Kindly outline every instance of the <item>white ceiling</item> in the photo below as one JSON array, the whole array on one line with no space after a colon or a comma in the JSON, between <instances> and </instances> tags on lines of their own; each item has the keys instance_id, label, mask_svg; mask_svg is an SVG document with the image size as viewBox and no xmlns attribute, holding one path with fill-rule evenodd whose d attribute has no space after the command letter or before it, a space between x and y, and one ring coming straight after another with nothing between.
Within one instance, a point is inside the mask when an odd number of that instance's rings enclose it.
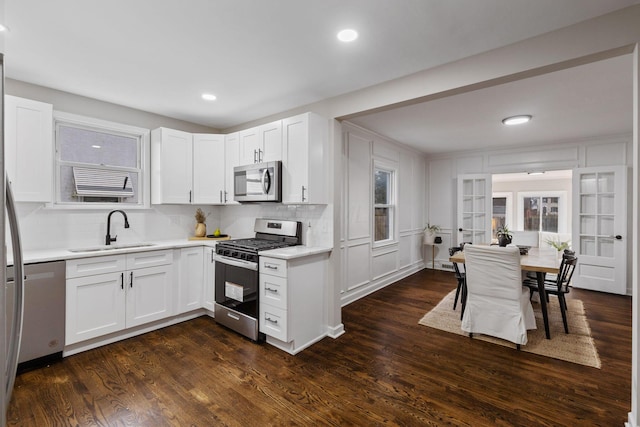
<instances>
[{"instance_id":1,"label":"white ceiling","mask_svg":"<svg viewBox=\"0 0 640 427\"><path fill-rule=\"evenodd\" d=\"M631 5L638 4L640 0L320 0L113 0L100 2L83 0L5 0L5 23L11 30L5 35L6 77L201 124L224 129L496 48ZM631 130L630 66L623 57L549 75L352 120L375 131L430 152L442 151L444 147L461 149L566 139L584 135L620 133ZM531 113L535 117L525 130L500 128L498 120L511 113ZM335 37L337 30L347 27L358 29L361 38L351 44L340 44ZM199 99L202 92L214 92L219 99L212 103ZM588 113L587 119L576 116Z\"/></svg>"},{"instance_id":2,"label":"white ceiling","mask_svg":"<svg viewBox=\"0 0 640 427\"><path fill-rule=\"evenodd\" d=\"M632 133L633 90L631 54L619 57L459 95L351 119L354 123L431 154L461 150L508 147L532 144L543 144ZM501 119L518 114L528 114L533 116L529 123L516 126L504 126Z\"/></svg>"}]
</instances>

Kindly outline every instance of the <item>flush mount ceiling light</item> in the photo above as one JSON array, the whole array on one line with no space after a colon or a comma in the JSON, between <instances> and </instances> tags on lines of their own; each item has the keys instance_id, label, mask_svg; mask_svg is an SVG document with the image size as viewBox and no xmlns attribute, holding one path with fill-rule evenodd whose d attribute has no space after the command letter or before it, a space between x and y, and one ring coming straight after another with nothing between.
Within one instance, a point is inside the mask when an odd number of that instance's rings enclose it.
<instances>
[{"instance_id":1,"label":"flush mount ceiling light","mask_svg":"<svg viewBox=\"0 0 640 427\"><path fill-rule=\"evenodd\" d=\"M217 99L216 95L208 93L203 93L202 95L202 99L209 101L213 101Z\"/></svg>"},{"instance_id":2,"label":"flush mount ceiling light","mask_svg":"<svg viewBox=\"0 0 640 427\"><path fill-rule=\"evenodd\" d=\"M345 29L338 32L337 37L341 42L351 42L357 39L358 37L358 32L352 29Z\"/></svg>"},{"instance_id":3,"label":"flush mount ceiling light","mask_svg":"<svg viewBox=\"0 0 640 427\"><path fill-rule=\"evenodd\" d=\"M9 30L8 27L4 26L6 25L0 24L0 32L5 32Z\"/></svg>"},{"instance_id":4,"label":"flush mount ceiling light","mask_svg":"<svg viewBox=\"0 0 640 427\"><path fill-rule=\"evenodd\" d=\"M518 116L514 116L508 117L502 120L503 124L508 126L522 124L529 122L532 118L532 116L530 115L516 115Z\"/></svg>"}]
</instances>

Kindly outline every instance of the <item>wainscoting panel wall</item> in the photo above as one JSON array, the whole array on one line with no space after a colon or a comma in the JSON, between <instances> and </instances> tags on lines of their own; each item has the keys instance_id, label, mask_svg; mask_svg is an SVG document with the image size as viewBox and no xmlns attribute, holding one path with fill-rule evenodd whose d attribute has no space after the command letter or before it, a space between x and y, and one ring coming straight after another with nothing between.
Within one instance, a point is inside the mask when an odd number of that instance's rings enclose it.
<instances>
[{"instance_id":1,"label":"wainscoting panel wall","mask_svg":"<svg viewBox=\"0 0 640 427\"><path fill-rule=\"evenodd\" d=\"M343 206L342 216L345 226L343 248L343 273L346 283L341 284L341 302L345 305L417 271L425 267L422 252L422 231L426 222L424 217L425 195L425 162L422 154L381 136L343 121L343 132L344 174L346 178L343 188L345 199ZM395 200L393 207L392 229L393 238L389 243L374 248L373 215L373 171L374 163L388 166L395 170L394 178Z\"/></svg>"}]
</instances>

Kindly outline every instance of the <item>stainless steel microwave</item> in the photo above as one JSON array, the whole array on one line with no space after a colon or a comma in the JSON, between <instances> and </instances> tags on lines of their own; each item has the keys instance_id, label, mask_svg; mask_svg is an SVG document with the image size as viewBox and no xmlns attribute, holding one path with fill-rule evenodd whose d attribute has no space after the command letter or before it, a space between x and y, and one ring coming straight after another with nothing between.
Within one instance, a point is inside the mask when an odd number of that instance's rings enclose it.
<instances>
[{"instance_id":1,"label":"stainless steel microwave","mask_svg":"<svg viewBox=\"0 0 640 427\"><path fill-rule=\"evenodd\" d=\"M259 163L234 167L234 200L240 202L281 202L282 198L282 186L281 182L282 172L282 161L273 161L271 162Z\"/></svg>"}]
</instances>

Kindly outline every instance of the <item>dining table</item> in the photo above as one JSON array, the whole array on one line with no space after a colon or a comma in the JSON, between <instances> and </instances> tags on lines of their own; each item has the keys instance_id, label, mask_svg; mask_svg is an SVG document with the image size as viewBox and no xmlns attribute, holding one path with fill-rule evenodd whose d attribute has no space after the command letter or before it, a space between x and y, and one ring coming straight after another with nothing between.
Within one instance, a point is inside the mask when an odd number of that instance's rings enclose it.
<instances>
[{"instance_id":1,"label":"dining table","mask_svg":"<svg viewBox=\"0 0 640 427\"><path fill-rule=\"evenodd\" d=\"M550 334L547 307L547 300L545 288L545 277L547 273L554 274L558 274L559 270L560 262L555 251L546 250L538 248L529 248L527 254L521 255L521 270L535 273L538 286L539 295L545 330L546 338L551 339ZM457 252L450 256L449 261L464 264L465 260L464 255L464 250Z\"/></svg>"}]
</instances>

